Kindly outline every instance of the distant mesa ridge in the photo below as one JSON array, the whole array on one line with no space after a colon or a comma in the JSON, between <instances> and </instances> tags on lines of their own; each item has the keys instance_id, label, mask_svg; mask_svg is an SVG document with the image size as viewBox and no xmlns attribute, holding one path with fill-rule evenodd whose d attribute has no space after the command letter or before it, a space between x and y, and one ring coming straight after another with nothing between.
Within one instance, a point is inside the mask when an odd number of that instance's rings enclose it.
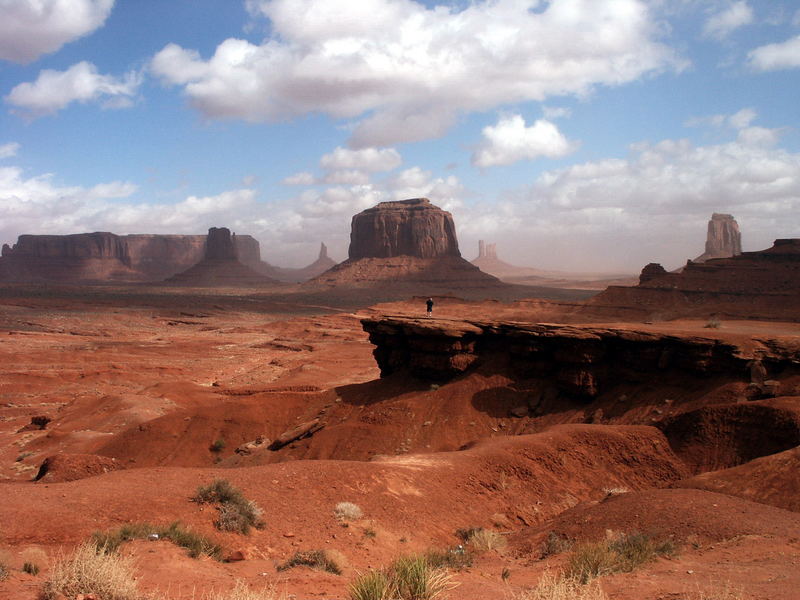
<instances>
[{"instance_id":1,"label":"distant mesa ridge","mask_svg":"<svg viewBox=\"0 0 800 600\"><path fill-rule=\"evenodd\" d=\"M352 219L348 259L310 281L308 285L343 286L417 286L422 294L445 288L504 286L498 279L485 273L461 257L452 215L431 203L426 197L380 203L355 215Z\"/></svg>"},{"instance_id":2,"label":"distant mesa ridge","mask_svg":"<svg viewBox=\"0 0 800 600\"><path fill-rule=\"evenodd\" d=\"M13 246L4 243L0 260L0 280L28 282L44 281L77 282L95 281L100 282L157 282L165 280L188 269L202 260L206 256L207 235L134 234L120 235L108 232L96 232L64 235L21 235ZM282 269L261 261L260 243L250 235L232 235L224 248L212 244L212 256L221 253L220 257L235 255L239 262L268 277L284 281L303 281L326 270L336 263L323 252L314 263L301 269Z\"/></svg>"}]
</instances>

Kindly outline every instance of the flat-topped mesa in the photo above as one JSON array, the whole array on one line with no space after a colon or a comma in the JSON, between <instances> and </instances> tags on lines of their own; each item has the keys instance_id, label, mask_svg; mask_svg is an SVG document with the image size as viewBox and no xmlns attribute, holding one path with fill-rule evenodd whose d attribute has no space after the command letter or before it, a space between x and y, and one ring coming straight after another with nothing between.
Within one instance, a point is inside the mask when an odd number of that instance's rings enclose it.
<instances>
[{"instance_id":1,"label":"flat-topped mesa","mask_svg":"<svg viewBox=\"0 0 800 600\"><path fill-rule=\"evenodd\" d=\"M421 258L435 258L447 256L460 257L452 214L433 205L425 197L391 202L383 202L354 216L351 227L351 240L348 255L350 260L365 258L388 258L400 256L409 256Z\"/></svg>"},{"instance_id":2,"label":"flat-topped mesa","mask_svg":"<svg viewBox=\"0 0 800 600\"><path fill-rule=\"evenodd\" d=\"M11 281L161 281L194 265L206 255L207 235L130 234L120 235L104 232L63 235L21 235L13 246L4 244L0 261L0 279ZM247 265L256 266L261 262L259 242L247 234L232 237L238 259Z\"/></svg>"},{"instance_id":3,"label":"flat-topped mesa","mask_svg":"<svg viewBox=\"0 0 800 600\"><path fill-rule=\"evenodd\" d=\"M232 236L230 230L226 228L217 228L213 227L208 230L205 255L205 259L238 260L237 252L233 241L235 234Z\"/></svg>"},{"instance_id":4,"label":"flat-topped mesa","mask_svg":"<svg viewBox=\"0 0 800 600\"><path fill-rule=\"evenodd\" d=\"M771 248L755 252L744 252L731 257L710 259L704 262L689 261L680 272L666 272L657 265L649 265L643 269L638 287L611 286L587 302L592 306L612 306L618 309L641 311L642 318L653 314L668 315L672 318L685 317L705 318L716 314L739 318L800 320L800 239L777 239Z\"/></svg>"},{"instance_id":5,"label":"flat-topped mesa","mask_svg":"<svg viewBox=\"0 0 800 600\"><path fill-rule=\"evenodd\" d=\"M708 223L707 237L704 253L693 260L693 262L704 262L707 260L715 258L726 258L738 255L742 253L741 241L741 235L738 224L731 214L713 213L711 218Z\"/></svg>"}]
</instances>

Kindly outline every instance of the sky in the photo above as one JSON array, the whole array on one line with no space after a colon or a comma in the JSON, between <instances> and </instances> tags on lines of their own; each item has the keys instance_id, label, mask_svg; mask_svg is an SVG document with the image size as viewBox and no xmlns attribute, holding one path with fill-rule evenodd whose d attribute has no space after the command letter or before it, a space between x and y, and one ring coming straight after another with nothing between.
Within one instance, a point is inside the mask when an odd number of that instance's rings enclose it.
<instances>
[{"instance_id":1,"label":"sky","mask_svg":"<svg viewBox=\"0 0 800 600\"><path fill-rule=\"evenodd\" d=\"M336 261L346 259L352 215L383 201L425 197L453 214L463 257L475 258L479 238L497 244L498 257L512 264L559 270L635 273L651 261L672 269L703 252L707 223L713 212L732 213L741 228L744 251L768 248L775 238L800 237L800 2L793 0L456 0L450 2L385 0L0 0L0 243L13 244L20 234L64 234L86 232L200 234L215 226L258 238L264 261L297 268L313 261L323 241Z\"/></svg>"}]
</instances>

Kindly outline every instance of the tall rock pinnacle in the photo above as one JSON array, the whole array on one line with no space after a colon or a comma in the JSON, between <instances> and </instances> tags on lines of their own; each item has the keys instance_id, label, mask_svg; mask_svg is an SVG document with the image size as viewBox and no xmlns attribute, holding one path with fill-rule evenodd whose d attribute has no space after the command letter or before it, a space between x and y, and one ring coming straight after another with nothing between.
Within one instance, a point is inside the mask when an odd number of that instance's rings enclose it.
<instances>
[{"instance_id":1,"label":"tall rock pinnacle","mask_svg":"<svg viewBox=\"0 0 800 600\"><path fill-rule=\"evenodd\" d=\"M742 253L741 244L741 235L738 224L732 215L728 214L713 213L708 225L707 240L705 246L705 252L701 255L693 260L693 262L704 262L707 260L715 258L726 258L738 255Z\"/></svg>"}]
</instances>

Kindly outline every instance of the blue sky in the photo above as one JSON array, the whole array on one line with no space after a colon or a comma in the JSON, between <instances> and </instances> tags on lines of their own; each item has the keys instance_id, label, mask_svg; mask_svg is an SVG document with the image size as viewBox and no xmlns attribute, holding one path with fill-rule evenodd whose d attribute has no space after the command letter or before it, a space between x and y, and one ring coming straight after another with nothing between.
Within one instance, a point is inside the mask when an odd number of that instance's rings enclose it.
<instances>
[{"instance_id":1,"label":"blue sky","mask_svg":"<svg viewBox=\"0 0 800 600\"><path fill-rule=\"evenodd\" d=\"M322 240L336 259L345 259L352 215L380 201L425 196L454 214L463 256L475 257L478 238L497 243L499 256L511 263L551 269L635 272L653 260L671 268L702 252L706 225L712 212L733 213L741 226L745 250L764 249L776 237L800 237L800 5L794 0L507 0L438 3L403 0L0 0L0 243L12 243L22 233L202 233L210 226L226 226L259 239L265 261L297 267L312 261Z\"/></svg>"}]
</instances>

